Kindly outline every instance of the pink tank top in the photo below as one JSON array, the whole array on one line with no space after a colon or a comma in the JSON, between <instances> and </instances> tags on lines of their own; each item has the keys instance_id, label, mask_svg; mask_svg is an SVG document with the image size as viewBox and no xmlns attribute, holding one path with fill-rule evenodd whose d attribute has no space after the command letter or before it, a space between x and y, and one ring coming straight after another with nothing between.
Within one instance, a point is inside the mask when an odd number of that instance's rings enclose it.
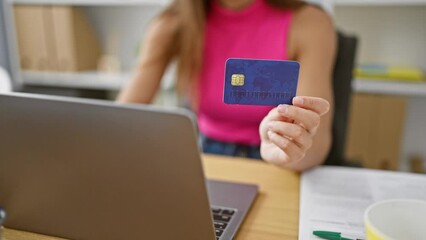
<instances>
[{"instance_id":1,"label":"pink tank top","mask_svg":"<svg viewBox=\"0 0 426 240\"><path fill-rule=\"evenodd\" d=\"M251 145L260 145L259 126L260 122L273 107L262 106L230 105L223 103L224 71L225 61L229 58L246 58L287 60L287 36L289 31L292 15L290 11L277 9L271 6L264 0L255 0L247 7L239 11L233 11L220 6L217 0L214 0L206 22L203 64L199 77L199 95L198 122L200 130L206 136L220 141Z\"/></svg>"}]
</instances>

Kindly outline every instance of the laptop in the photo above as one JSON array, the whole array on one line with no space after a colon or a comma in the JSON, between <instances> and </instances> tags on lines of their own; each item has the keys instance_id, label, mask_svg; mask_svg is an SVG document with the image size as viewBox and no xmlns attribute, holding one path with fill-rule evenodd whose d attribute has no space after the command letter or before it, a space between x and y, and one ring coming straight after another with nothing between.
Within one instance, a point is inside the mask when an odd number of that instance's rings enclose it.
<instances>
[{"instance_id":1,"label":"laptop","mask_svg":"<svg viewBox=\"0 0 426 240\"><path fill-rule=\"evenodd\" d=\"M216 181L205 181L195 128L190 113L182 109L165 109L147 105L120 105L105 101L16 93L0 95L0 205L8 213L4 227L71 239L107 240L112 239L150 239L167 240L174 239L197 240L232 239L250 208L259 188L253 185Z\"/></svg>"}]
</instances>

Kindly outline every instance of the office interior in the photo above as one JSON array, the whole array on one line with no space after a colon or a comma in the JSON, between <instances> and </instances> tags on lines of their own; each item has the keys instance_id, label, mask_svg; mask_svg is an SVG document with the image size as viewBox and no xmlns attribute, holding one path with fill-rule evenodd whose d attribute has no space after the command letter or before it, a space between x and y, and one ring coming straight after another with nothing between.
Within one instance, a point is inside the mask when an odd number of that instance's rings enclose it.
<instances>
[{"instance_id":1,"label":"office interior","mask_svg":"<svg viewBox=\"0 0 426 240\"><path fill-rule=\"evenodd\" d=\"M426 121L426 84L425 80L426 60L426 1L411 0L391 1L367 0L360 1L344 0L313 1L321 5L332 15L339 32L356 37L358 41L354 68L346 134L345 159L353 165L369 168L422 173L426 172L426 129L423 125ZM149 22L170 2L168 0L158 1L139 0L129 1L83 0L85 1L3 0L1 5L0 38L0 64L9 77L12 90L35 93L105 99L113 101L118 91L132 75L132 71L137 61L140 45ZM174 67L170 66L163 80L161 90L154 103L161 106L179 106L174 83ZM28 15L40 13L50 14L51 20L62 26L55 30L48 27L49 23L28 22ZM370 76L364 70L372 68L398 71L393 75ZM97 48L97 53L90 56L84 54L84 47ZM3 74L1 83L5 85L7 76ZM27 36L31 36L32 41L23 41ZM80 34L78 39L71 34Z\"/></svg>"}]
</instances>

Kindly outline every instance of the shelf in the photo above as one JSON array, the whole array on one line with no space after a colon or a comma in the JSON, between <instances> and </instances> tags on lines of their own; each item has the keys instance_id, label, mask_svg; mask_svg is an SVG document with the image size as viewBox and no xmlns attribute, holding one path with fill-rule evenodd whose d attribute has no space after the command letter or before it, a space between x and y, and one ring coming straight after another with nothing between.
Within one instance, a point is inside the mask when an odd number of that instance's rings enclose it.
<instances>
[{"instance_id":1,"label":"shelf","mask_svg":"<svg viewBox=\"0 0 426 240\"><path fill-rule=\"evenodd\" d=\"M357 79L353 82L352 87L355 92L364 93L394 95L413 96L417 96L426 97L426 82L422 83L400 82L402 81L366 80Z\"/></svg>"},{"instance_id":2,"label":"shelf","mask_svg":"<svg viewBox=\"0 0 426 240\"><path fill-rule=\"evenodd\" d=\"M116 74L110 74L94 72L68 73L42 72L22 71L22 78L23 84L28 85L35 86L54 87L71 88L82 89L105 90L109 90L116 91L120 89L127 81L131 75L130 73Z\"/></svg>"},{"instance_id":3,"label":"shelf","mask_svg":"<svg viewBox=\"0 0 426 240\"><path fill-rule=\"evenodd\" d=\"M172 0L5 0L12 4L35 4L33 5L40 4L63 5L96 6L133 6L137 5L144 6L164 6L170 3Z\"/></svg>"},{"instance_id":4,"label":"shelf","mask_svg":"<svg viewBox=\"0 0 426 240\"><path fill-rule=\"evenodd\" d=\"M334 0L334 5L337 6L410 6L425 5L426 7L426 0Z\"/></svg>"},{"instance_id":5,"label":"shelf","mask_svg":"<svg viewBox=\"0 0 426 240\"><path fill-rule=\"evenodd\" d=\"M68 73L42 72L23 71L22 76L23 84L33 86L56 87L67 88L100 90L117 91L130 79L132 73L113 74L109 74L94 72ZM354 92L378 94L396 95L411 96L419 96L426 97L426 83L414 83L395 81L385 81L357 79L353 81L352 86ZM166 86L165 88L170 88L170 86ZM167 80L170 76L166 78Z\"/></svg>"},{"instance_id":6,"label":"shelf","mask_svg":"<svg viewBox=\"0 0 426 240\"><path fill-rule=\"evenodd\" d=\"M21 74L22 84L30 86L51 87L61 88L82 89L102 90L111 91L119 91L132 77L132 72L112 74L95 72L96 71L66 73L52 72L22 71ZM169 90L174 88L174 71L166 71L162 80L161 87L162 90Z\"/></svg>"}]
</instances>

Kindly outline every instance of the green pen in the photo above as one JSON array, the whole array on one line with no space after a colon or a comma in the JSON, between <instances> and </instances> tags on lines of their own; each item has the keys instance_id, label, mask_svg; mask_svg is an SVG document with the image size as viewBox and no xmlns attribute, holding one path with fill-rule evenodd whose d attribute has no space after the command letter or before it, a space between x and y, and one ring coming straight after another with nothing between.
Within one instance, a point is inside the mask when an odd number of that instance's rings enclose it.
<instances>
[{"instance_id":1,"label":"green pen","mask_svg":"<svg viewBox=\"0 0 426 240\"><path fill-rule=\"evenodd\" d=\"M331 240L354 240L350 238L346 238L341 236L341 233L337 232L325 231L313 231L313 235L317 236L324 239ZM355 239L355 240L361 240L363 239Z\"/></svg>"}]
</instances>

